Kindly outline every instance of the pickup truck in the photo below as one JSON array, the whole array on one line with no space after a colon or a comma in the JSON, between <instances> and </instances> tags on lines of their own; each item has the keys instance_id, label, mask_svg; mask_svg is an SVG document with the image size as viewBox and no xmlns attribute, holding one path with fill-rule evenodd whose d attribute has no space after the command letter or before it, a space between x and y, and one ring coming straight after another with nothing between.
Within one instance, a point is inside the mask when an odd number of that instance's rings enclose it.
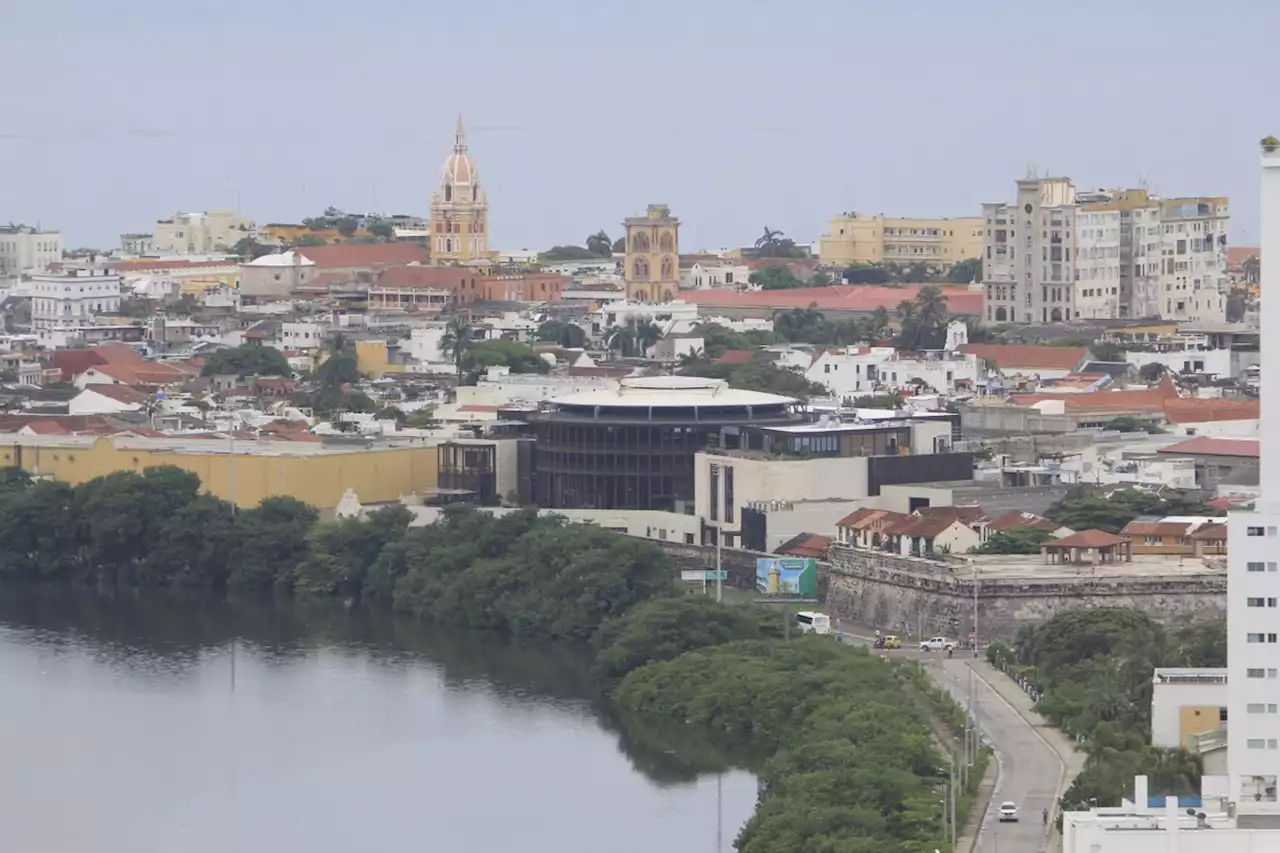
<instances>
[{"instance_id":1,"label":"pickup truck","mask_svg":"<svg viewBox=\"0 0 1280 853\"><path fill-rule=\"evenodd\" d=\"M921 642L920 649L925 652L932 651L952 651L956 646L955 641L942 636L937 636Z\"/></svg>"}]
</instances>

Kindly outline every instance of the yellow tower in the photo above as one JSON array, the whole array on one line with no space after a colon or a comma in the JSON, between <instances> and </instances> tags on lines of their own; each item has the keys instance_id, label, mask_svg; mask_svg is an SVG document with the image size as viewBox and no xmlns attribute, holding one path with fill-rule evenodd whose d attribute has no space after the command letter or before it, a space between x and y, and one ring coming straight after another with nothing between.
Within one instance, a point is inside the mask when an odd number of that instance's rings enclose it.
<instances>
[{"instance_id":1,"label":"yellow tower","mask_svg":"<svg viewBox=\"0 0 1280 853\"><path fill-rule=\"evenodd\" d=\"M478 260L487 260L489 256L487 240L487 201L474 162L469 154L461 114L457 120L453 150L442 167L438 186L432 195L430 213L430 227L431 233L430 252L434 261L463 263Z\"/></svg>"},{"instance_id":2,"label":"yellow tower","mask_svg":"<svg viewBox=\"0 0 1280 853\"><path fill-rule=\"evenodd\" d=\"M676 298L679 290L679 262L678 235L679 221L671 215L668 205L650 204L644 216L630 217L625 220L626 252L624 267L624 280L627 298L634 301L667 302Z\"/></svg>"}]
</instances>

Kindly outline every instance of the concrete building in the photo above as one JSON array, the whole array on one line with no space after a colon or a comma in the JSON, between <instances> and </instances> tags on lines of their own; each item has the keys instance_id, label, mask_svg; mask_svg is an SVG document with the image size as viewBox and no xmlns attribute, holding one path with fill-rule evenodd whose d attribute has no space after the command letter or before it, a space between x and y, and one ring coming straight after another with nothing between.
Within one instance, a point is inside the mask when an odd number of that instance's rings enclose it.
<instances>
[{"instance_id":1,"label":"concrete building","mask_svg":"<svg viewBox=\"0 0 1280 853\"><path fill-rule=\"evenodd\" d=\"M981 257L984 243L984 222L980 216L948 219L893 218L848 212L831 219L819 242L819 257L823 264L847 266L857 263L891 263L903 265L922 263L935 267L948 267L959 261Z\"/></svg>"},{"instance_id":2,"label":"concrete building","mask_svg":"<svg viewBox=\"0 0 1280 853\"><path fill-rule=\"evenodd\" d=\"M913 389L920 384L939 393L951 394L960 389L971 389L980 379L980 366L977 356L955 352L933 352L905 355L890 347L861 346L824 350L805 371L806 379L826 386L833 396L847 402L860 395Z\"/></svg>"},{"instance_id":3,"label":"concrete building","mask_svg":"<svg viewBox=\"0 0 1280 853\"><path fill-rule=\"evenodd\" d=\"M741 290L749 286L750 267L744 263L720 262L697 260L686 267L682 265L680 272L680 290L725 288Z\"/></svg>"},{"instance_id":4,"label":"concrete building","mask_svg":"<svg viewBox=\"0 0 1280 853\"><path fill-rule=\"evenodd\" d=\"M431 197L429 228L433 239L430 249L433 258L438 262L466 263L479 260L488 261L491 257L488 247L487 211L488 207L485 191L480 182L476 165L469 153L462 118L460 114L457 120L453 150L442 166L437 187Z\"/></svg>"},{"instance_id":5,"label":"concrete building","mask_svg":"<svg viewBox=\"0 0 1280 853\"><path fill-rule=\"evenodd\" d=\"M212 210L203 212L176 213L170 218L156 222L150 242L150 249L156 253L175 255L204 255L229 251L241 240L254 234L255 230L254 222L229 210Z\"/></svg>"},{"instance_id":6,"label":"concrete building","mask_svg":"<svg viewBox=\"0 0 1280 853\"><path fill-rule=\"evenodd\" d=\"M21 225L0 227L0 278L16 277L30 271L45 269L49 264L62 260L63 246L62 235L58 232L46 231Z\"/></svg>"},{"instance_id":7,"label":"concrete building","mask_svg":"<svg viewBox=\"0 0 1280 853\"><path fill-rule=\"evenodd\" d=\"M1152 745L1164 749L1190 748L1198 735L1224 728L1227 722L1228 691L1227 670L1218 668L1156 668L1153 677L1152 710Z\"/></svg>"},{"instance_id":8,"label":"concrete building","mask_svg":"<svg viewBox=\"0 0 1280 853\"><path fill-rule=\"evenodd\" d=\"M111 268L77 269L72 268L57 274L37 274L32 276L29 285L31 292L31 323L34 331L77 328L96 324L102 315L118 314L122 292L121 277Z\"/></svg>"},{"instance_id":9,"label":"concrete building","mask_svg":"<svg viewBox=\"0 0 1280 853\"><path fill-rule=\"evenodd\" d=\"M1280 633L1280 573L1277 569L1277 539L1280 533L1280 449L1276 442L1259 444L1262 496L1253 512L1237 511L1228 514L1229 551L1228 556L1228 739L1229 769L1226 793L1240 816L1264 815L1280 827L1280 798L1276 794L1280 775ZM1261 254L1280 258L1280 152L1264 144L1262 154L1261 223ZM1262 422L1274 428L1280 423L1280 371L1266 371L1262 377ZM1280 303L1263 300L1262 328L1280 328ZM1271 364L1280 363L1280 343L1263 334L1261 343L1263 360L1270 352ZM1280 268L1264 267L1263 290L1280 291ZM1280 839L1271 843L1280 848Z\"/></svg>"},{"instance_id":10,"label":"concrete building","mask_svg":"<svg viewBox=\"0 0 1280 853\"><path fill-rule=\"evenodd\" d=\"M680 289L678 232L680 223L671 213L668 205L650 204L644 216L628 217L624 222L626 249L623 267L626 299L634 301L645 302L671 302Z\"/></svg>"},{"instance_id":11,"label":"concrete building","mask_svg":"<svg viewBox=\"0 0 1280 853\"><path fill-rule=\"evenodd\" d=\"M258 299L283 299L316 277L316 263L298 251L291 250L281 253L264 255L256 259L240 265L240 292L243 297Z\"/></svg>"},{"instance_id":12,"label":"concrete building","mask_svg":"<svg viewBox=\"0 0 1280 853\"><path fill-rule=\"evenodd\" d=\"M135 257L148 256L155 253L154 235L145 233L126 233L120 235L121 249L121 255Z\"/></svg>"},{"instance_id":13,"label":"concrete building","mask_svg":"<svg viewBox=\"0 0 1280 853\"><path fill-rule=\"evenodd\" d=\"M984 204L984 318L991 323L1048 323L1087 319L1161 317L1169 320L1223 322L1227 289L1226 230L1230 211L1224 197L1161 198L1141 189L1078 191L1068 177L1019 179L1015 203Z\"/></svg>"}]
</instances>

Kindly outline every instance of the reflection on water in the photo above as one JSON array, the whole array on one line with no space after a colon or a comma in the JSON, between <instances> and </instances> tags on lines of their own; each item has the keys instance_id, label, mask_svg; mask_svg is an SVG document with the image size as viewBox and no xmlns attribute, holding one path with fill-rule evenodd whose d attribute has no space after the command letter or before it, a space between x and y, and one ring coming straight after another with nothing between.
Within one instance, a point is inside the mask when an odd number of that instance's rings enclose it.
<instances>
[{"instance_id":1,"label":"reflection on water","mask_svg":"<svg viewBox=\"0 0 1280 853\"><path fill-rule=\"evenodd\" d=\"M599 851L716 850L717 779L713 774L743 761L684 731L661 731L621 717L601 703L583 656L570 648L523 647L485 635L442 631L384 613L323 602L235 602L151 592L109 593L0 589L0 701L7 725L0 727L0 828L8 850L124 852L391 849ZM755 784L747 773L731 771L723 775L724 851L755 803Z\"/></svg>"}]
</instances>

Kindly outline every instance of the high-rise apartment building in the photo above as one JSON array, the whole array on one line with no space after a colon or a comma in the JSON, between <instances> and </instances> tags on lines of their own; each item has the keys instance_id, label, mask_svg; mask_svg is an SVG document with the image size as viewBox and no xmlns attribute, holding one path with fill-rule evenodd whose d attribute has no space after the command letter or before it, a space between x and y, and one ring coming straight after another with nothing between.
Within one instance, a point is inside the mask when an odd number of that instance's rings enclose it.
<instances>
[{"instance_id":1,"label":"high-rise apartment building","mask_svg":"<svg viewBox=\"0 0 1280 853\"><path fill-rule=\"evenodd\" d=\"M0 278L16 277L26 273L41 270L62 258L63 242L61 234L21 225L0 226Z\"/></svg>"},{"instance_id":2,"label":"high-rise apartment building","mask_svg":"<svg viewBox=\"0 0 1280 853\"><path fill-rule=\"evenodd\" d=\"M892 218L848 212L831 219L819 242L819 255L823 264L846 265L857 263L891 263L903 265L923 263L940 268L948 267L960 261L980 257L984 244L984 221L978 217L945 219Z\"/></svg>"},{"instance_id":3,"label":"high-rise apartment building","mask_svg":"<svg viewBox=\"0 0 1280 853\"><path fill-rule=\"evenodd\" d=\"M1028 178L1018 181L1017 202L984 205L984 318L991 323L1047 323L1086 319L1162 318L1167 320L1211 322L1224 320L1227 293L1226 230L1229 212L1225 197L1163 199L1142 189L1078 191L1068 178Z\"/></svg>"},{"instance_id":4,"label":"high-rise apartment building","mask_svg":"<svg viewBox=\"0 0 1280 853\"><path fill-rule=\"evenodd\" d=\"M1229 793L1239 816L1267 815L1280 820L1280 800L1277 796L1277 784L1280 779L1280 445L1264 438L1260 450L1262 495L1252 512L1231 512L1228 517L1228 720L1227 724ZM1280 151L1267 151L1264 146L1262 162L1261 252L1280 257ZM1280 344L1262 335L1263 364L1272 366L1263 372L1261 435L1280 421ZM1262 329L1274 330L1280 322L1280 301L1262 300ZM1280 289L1280 273L1263 269L1263 276L1270 278L1273 290Z\"/></svg>"}]
</instances>

